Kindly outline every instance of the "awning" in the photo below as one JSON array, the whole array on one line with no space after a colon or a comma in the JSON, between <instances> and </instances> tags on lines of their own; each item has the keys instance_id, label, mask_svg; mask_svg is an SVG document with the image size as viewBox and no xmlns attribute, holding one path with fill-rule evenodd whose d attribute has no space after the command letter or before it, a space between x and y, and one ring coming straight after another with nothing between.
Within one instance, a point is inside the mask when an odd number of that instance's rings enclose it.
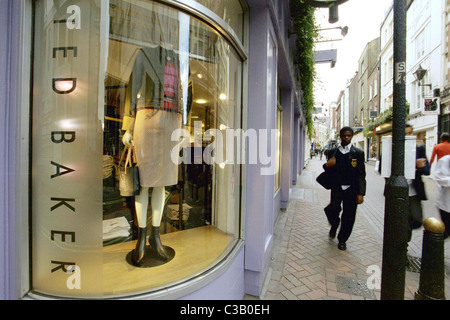
<instances>
[{"instance_id":1,"label":"awning","mask_svg":"<svg viewBox=\"0 0 450 320\"><path fill-rule=\"evenodd\" d=\"M392 122L387 122L389 123L384 123L379 126L375 128L375 134L378 135L384 134L384 133L392 131Z\"/></svg>"}]
</instances>

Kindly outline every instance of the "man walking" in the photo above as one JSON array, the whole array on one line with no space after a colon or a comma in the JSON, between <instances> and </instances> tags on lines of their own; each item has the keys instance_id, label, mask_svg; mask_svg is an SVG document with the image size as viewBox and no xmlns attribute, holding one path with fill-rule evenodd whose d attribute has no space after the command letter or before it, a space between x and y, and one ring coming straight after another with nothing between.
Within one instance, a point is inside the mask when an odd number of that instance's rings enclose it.
<instances>
[{"instance_id":1,"label":"man walking","mask_svg":"<svg viewBox=\"0 0 450 320\"><path fill-rule=\"evenodd\" d=\"M443 134L442 132L440 139L441 143L438 144L434 146L431 157L430 163L430 167L431 167L434 161L435 157L437 157L437 161L444 156L449 155L450 155L450 134L446 132L444 132Z\"/></svg>"},{"instance_id":2,"label":"man walking","mask_svg":"<svg viewBox=\"0 0 450 320\"><path fill-rule=\"evenodd\" d=\"M331 189L331 199L330 203L324 210L331 227L329 234L330 238L335 238L338 227L341 225L338 236L338 248L341 250L346 250L346 243L350 236L353 228L356 216L357 205L363 203L366 190L366 176L363 151L351 145L351 141L354 133L352 128L348 127L343 127L340 131L340 136L341 142L339 146L332 149L328 152L327 158L327 162L323 167L333 181ZM342 203L342 215L340 218L341 207Z\"/></svg>"}]
</instances>

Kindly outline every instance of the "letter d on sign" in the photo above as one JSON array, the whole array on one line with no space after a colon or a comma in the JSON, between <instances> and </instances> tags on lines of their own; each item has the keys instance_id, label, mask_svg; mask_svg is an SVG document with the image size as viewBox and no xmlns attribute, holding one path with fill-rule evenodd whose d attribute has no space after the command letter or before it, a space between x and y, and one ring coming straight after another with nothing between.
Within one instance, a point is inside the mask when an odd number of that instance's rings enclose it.
<instances>
[{"instance_id":1,"label":"letter d on sign","mask_svg":"<svg viewBox=\"0 0 450 320\"><path fill-rule=\"evenodd\" d=\"M70 290L76 289L80 290L81 288L81 268L75 265L71 265L67 270L67 274L73 274L69 276L66 282L67 288Z\"/></svg>"},{"instance_id":2,"label":"letter d on sign","mask_svg":"<svg viewBox=\"0 0 450 320\"><path fill-rule=\"evenodd\" d=\"M55 93L60 94L67 94L71 93L76 89L77 83L77 79L75 78L55 78L53 79L52 80L52 88Z\"/></svg>"}]
</instances>

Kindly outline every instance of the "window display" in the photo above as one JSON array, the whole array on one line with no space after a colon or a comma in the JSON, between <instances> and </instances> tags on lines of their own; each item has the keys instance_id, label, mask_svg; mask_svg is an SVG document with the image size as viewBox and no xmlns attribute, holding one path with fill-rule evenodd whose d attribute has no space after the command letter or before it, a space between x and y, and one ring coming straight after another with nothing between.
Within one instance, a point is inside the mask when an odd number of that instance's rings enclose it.
<instances>
[{"instance_id":1,"label":"window display","mask_svg":"<svg viewBox=\"0 0 450 320\"><path fill-rule=\"evenodd\" d=\"M75 297L112 297L153 291L186 281L213 267L231 251L240 237L240 196L241 166L235 159L240 155L224 147L228 144L226 130L241 128L241 92L242 62L231 46L214 29L186 13L153 1L118 0L102 1L75 0L69 1L36 1L33 95L32 219L33 223L32 285L35 292L52 295ZM126 179L138 188L124 184Z\"/></svg>"}]
</instances>

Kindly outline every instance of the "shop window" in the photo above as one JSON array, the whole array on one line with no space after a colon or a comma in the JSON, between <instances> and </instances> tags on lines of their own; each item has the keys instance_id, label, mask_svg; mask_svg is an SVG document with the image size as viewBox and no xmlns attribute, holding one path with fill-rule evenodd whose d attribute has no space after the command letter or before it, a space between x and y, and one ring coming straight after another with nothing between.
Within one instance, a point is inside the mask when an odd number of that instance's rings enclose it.
<instances>
[{"instance_id":1,"label":"shop window","mask_svg":"<svg viewBox=\"0 0 450 320\"><path fill-rule=\"evenodd\" d=\"M241 90L242 62L231 46L213 29L194 17L158 2L122 0L98 1L83 0L61 1L37 0L35 4L32 145L32 288L35 292L56 296L79 297L113 297L150 292L189 280L214 266L230 252L240 238L240 194L241 168L233 151L230 157L224 130L241 128ZM137 166L139 179L137 192L121 189L121 172L125 162Z\"/></svg>"},{"instance_id":2,"label":"shop window","mask_svg":"<svg viewBox=\"0 0 450 320\"><path fill-rule=\"evenodd\" d=\"M450 132L450 114L444 114L446 115L441 115L439 118L439 136L438 134L439 138L441 134L445 132ZM443 109L444 110L445 110L444 106Z\"/></svg>"}]
</instances>

